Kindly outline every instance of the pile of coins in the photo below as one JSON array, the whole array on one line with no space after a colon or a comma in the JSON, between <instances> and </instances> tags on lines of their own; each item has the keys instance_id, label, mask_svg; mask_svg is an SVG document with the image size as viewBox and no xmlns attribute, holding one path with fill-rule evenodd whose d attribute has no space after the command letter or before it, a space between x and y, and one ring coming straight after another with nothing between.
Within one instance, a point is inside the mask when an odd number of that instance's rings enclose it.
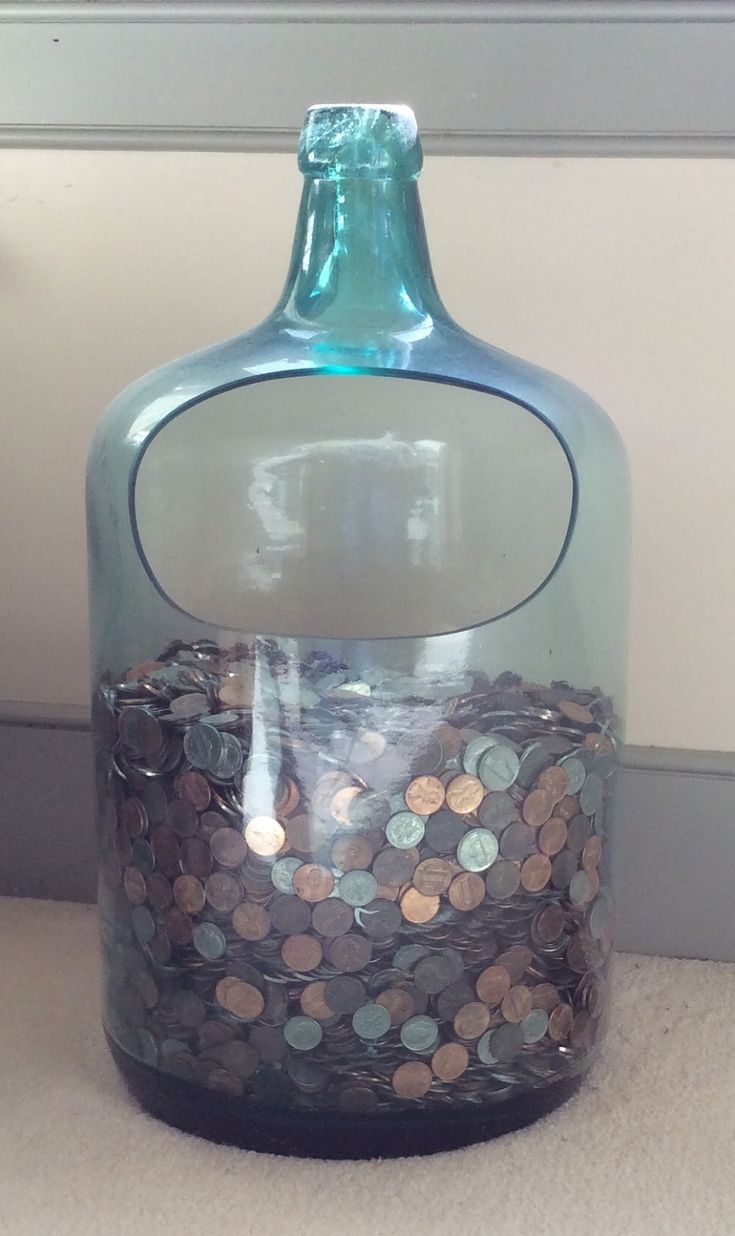
<instances>
[{"instance_id":1,"label":"pile of coins","mask_svg":"<svg viewBox=\"0 0 735 1236\"><path fill-rule=\"evenodd\" d=\"M156 660L133 666L119 683L101 683L95 700L102 848L100 895L106 968L106 1028L132 1056L177 1077L252 1102L370 1112L413 1104L491 1103L581 1072L605 1029L611 910L606 880L605 824L616 766L613 705L599 690L530 683L509 672L492 681L478 672L436 681L373 668L358 675L321 652L296 661L272 640L226 650L204 641L172 645Z\"/></svg>"}]
</instances>

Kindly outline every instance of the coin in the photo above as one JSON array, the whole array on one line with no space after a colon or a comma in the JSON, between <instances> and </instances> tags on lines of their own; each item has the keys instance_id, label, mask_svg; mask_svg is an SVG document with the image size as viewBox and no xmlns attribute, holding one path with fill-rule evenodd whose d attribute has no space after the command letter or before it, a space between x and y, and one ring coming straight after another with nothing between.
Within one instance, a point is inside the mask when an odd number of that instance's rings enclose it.
<instances>
[{"instance_id":1,"label":"coin","mask_svg":"<svg viewBox=\"0 0 735 1236\"><path fill-rule=\"evenodd\" d=\"M366 1001L366 995L364 987L360 980L349 975L340 975L328 981L324 989L324 1000L326 1004L335 1014L354 1014Z\"/></svg>"},{"instance_id":2,"label":"coin","mask_svg":"<svg viewBox=\"0 0 735 1236\"><path fill-rule=\"evenodd\" d=\"M353 908L337 898L329 898L314 905L311 917L311 922L314 929L325 937L335 937L343 934L351 929L354 924Z\"/></svg>"},{"instance_id":3,"label":"coin","mask_svg":"<svg viewBox=\"0 0 735 1236\"><path fill-rule=\"evenodd\" d=\"M500 836L499 847L501 855L507 859L520 861L535 850L535 837L534 830L527 824L521 821L510 823Z\"/></svg>"},{"instance_id":4,"label":"coin","mask_svg":"<svg viewBox=\"0 0 735 1236\"><path fill-rule=\"evenodd\" d=\"M440 810L427 821L425 835L426 841L431 848L440 854L454 853L468 827L467 822L455 813L448 810Z\"/></svg>"},{"instance_id":5,"label":"coin","mask_svg":"<svg viewBox=\"0 0 735 1236\"><path fill-rule=\"evenodd\" d=\"M223 913L231 913L242 899L242 887L236 878L228 872L214 872L207 878L205 886L206 899L213 908Z\"/></svg>"},{"instance_id":6,"label":"coin","mask_svg":"<svg viewBox=\"0 0 735 1236\"><path fill-rule=\"evenodd\" d=\"M571 1007L566 1004L559 1004L550 1012L547 1034L554 1043L563 1043L567 1041L572 1024L573 1016Z\"/></svg>"},{"instance_id":7,"label":"coin","mask_svg":"<svg viewBox=\"0 0 735 1236\"><path fill-rule=\"evenodd\" d=\"M318 1021L328 1021L334 1016L334 1012L325 1001L324 994L326 987L326 982L322 980L309 982L303 989L300 996L300 1006L304 1014Z\"/></svg>"},{"instance_id":8,"label":"coin","mask_svg":"<svg viewBox=\"0 0 735 1236\"><path fill-rule=\"evenodd\" d=\"M304 863L294 872L292 882L295 893L305 901L313 903L322 901L329 897L334 888L334 878L329 870L325 867L315 863Z\"/></svg>"},{"instance_id":9,"label":"coin","mask_svg":"<svg viewBox=\"0 0 735 1236\"><path fill-rule=\"evenodd\" d=\"M449 783L446 790L446 803L448 808L458 814L465 815L476 811L483 799L485 792L483 784L477 777L464 773L453 778Z\"/></svg>"},{"instance_id":10,"label":"coin","mask_svg":"<svg viewBox=\"0 0 735 1236\"><path fill-rule=\"evenodd\" d=\"M400 987L393 987L387 989L376 996L376 1002L388 1011L392 1026L400 1026L416 1012L414 1000L409 992Z\"/></svg>"},{"instance_id":11,"label":"coin","mask_svg":"<svg viewBox=\"0 0 735 1236\"><path fill-rule=\"evenodd\" d=\"M512 798L504 791L494 791L486 794L478 810L478 818L481 825L499 835L508 824L518 819L518 808Z\"/></svg>"},{"instance_id":12,"label":"coin","mask_svg":"<svg viewBox=\"0 0 735 1236\"><path fill-rule=\"evenodd\" d=\"M244 861L247 854L247 845L242 834L234 828L225 827L219 829L213 833L210 839L210 847L213 858L222 865L229 868L234 868L238 866Z\"/></svg>"},{"instance_id":13,"label":"coin","mask_svg":"<svg viewBox=\"0 0 735 1236\"><path fill-rule=\"evenodd\" d=\"M307 903L295 895L284 894L274 898L269 910L273 927L279 932L289 935L304 933L312 923L312 914Z\"/></svg>"},{"instance_id":14,"label":"coin","mask_svg":"<svg viewBox=\"0 0 735 1236\"><path fill-rule=\"evenodd\" d=\"M559 767L562 767L568 778L569 784L569 795L576 795L583 787L587 774L586 768L584 764L580 759L573 755L569 755L559 760Z\"/></svg>"},{"instance_id":15,"label":"coin","mask_svg":"<svg viewBox=\"0 0 735 1236\"><path fill-rule=\"evenodd\" d=\"M438 1079L444 1082L451 1082L457 1080L467 1069L469 1062L469 1054L463 1044L453 1043L446 1043L436 1050L431 1059L431 1068Z\"/></svg>"},{"instance_id":16,"label":"coin","mask_svg":"<svg viewBox=\"0 0 735 1236\"><path fill-rule=\"evenodd\" d=\"M582 851L581 861L585 870L589 872L598 868L602 854L602 842L598 836L592 836L586 842Z\"/></svg>"},{"instance_id":17,"label":"coin","mask_svg":"<svg viewBox=\"0 0 735 1236\"><path fill-rule=\"evenodd\" d=\"M427 896L410 887L400 898L400 906L403 917L410 923L421 924L431 921L439 911L440 901L438 896Z\"/></svg>"},{"instance_id":18,"label":"coin","mask_svg":"<svg viewBox=\"0 0 735 1236\"><path fill-rule=\"evenodd\" d=\"M591 712L586 706L567 700L561 700L558 706L561 713L570 720L581 725L594 725L594 718Z\"/></svg>"},{"instance_id":19,"label":"coin","mask_svg":"<svg viewBox=\"0 0 735 1236\"><path fill-rule=\"evenodd\" d=\"M555 888L562 890L567 889L576 871L576 857L569 850L565 848L555 857L552 863L552 882Z\"/></svg>"},{"instance_id":20,"label":"coin","mask_svg":"<svg viewBox=\"0 0 735 1236\"><path fill-rule=\"evenodd\" d=\"M283 827L273 817L263 816L257 816L250 819L245 830L245 841L254 854L264 857L271 857L277 854L283 846L285 839L285 833Z\"/></svg>"},{"instance_id":21,"label":"coin","mask_svg":"<svg viewBox=\"0 0 735 1236\"><path fill-rule=\"evenodd\" d=\"M428 1091L432 1085L433 1077L431 1070L428 1066L418 1061L410 1061L399 1066L392 1075L391 1082L393 1088L398 1097L405 1099L417 1099L423 1097Z\"/></svg>"},{"instance_id":22,"label":"coin","mask_svg":"<svg viewBox=\"0 0 735 1236\"><path fill-rule=\"evenodd\" d=\"M429 858L418 864L413 873L412 880L413 886L421 893L431 896L439 895L449 888L454 874L452 868L448 862L440 858Z\"/></svg>"},{"instance_id":23,"label":"coin","mask_svg":"<svg viewBox=\"0 0 735 1236\"><path fill-rule=\"evenodd\" d=\"M400 849L409 849L420 844L423 839L425 831L425 823L422 817L413 812L401 811L392 816L386 827L386 839L393 846Z\"/></svg>"},{"instance_id":24,"label":"coin","mask_svg":"<svg viewBox=\"0 0 735 1236\"><path fill-rule=\"evenodd\" d=\"M140 707L128 707L120 713L120 731L123 742L132 750L139 754L148 756L155 755L160 749L163 744L163 733L159 724L154 715L144 708Z\"/></svg>"},{"instance_id":25,"label":"coin","mask_svg":"<svg viewBox=\"0 0 735 1236\"><path fill-rule=\"evenodd\" d=\"M208 960L215 960L225 955L227 945L226 940L222 932L215 924L208 922L202 922L193 927L192 937L195 949L201 956Z\"/></svg>"},{"instance_id":26,"label":"coin","mask_svg":"<svg viewBox=\"0 0 735 1236\"><path fill-rule=\"evenodd\" d=\"M184 838L192 837L196 834L198 823L196 810L188 799L176 799L168 803L166 819L168 825L177 836Z\"/></svg>"},{"instance_id":27,"label":"coin","mask_svg":"<svg viewBox=\"0 0 735 1236\"><path fill-rule=\"evenodd\" d=\"M508 900L514 895L520 885L520 869L516 864L508 860L503 859L495 862L488 872L484 882L489 897L495 900Z\"/></svg>"},{"instance_id":28,"label":"coin","mask_svg":"<svg viewBox=\"0 0 735 1236\"><path fill-rule=\"evenodd\" d=\"M270 870L270 879L277 891L287 894L293 893L293 876L302 864L301 858L287 857L276 860Z\"/></svg>"},{"instance_id":29,"label":"coin","mask_svg":"<svg viewBox=\"0 0 735 1236\"><path fill-rule=\"evenodd\" d=\"M322 948L318 940L311 936L305 934L287 935L281 946L281 956L286 965L296 972L301 973L307 973L317 968L322 960Z\"/></svg>"},{"instance_id":30,"label":"coin","mask_svg":"<svg viewBox=\"0 0 735 1236\"><path fill-rule=\"evenodd\" d=\"M445 789L441 782L436 777L429 775L424 775L413 780L406 789L405 796L405 801L409 811L421 815L429 815L439 810L443 805L445 798Z\"/></svg>"},{"instance_id":31,"label":"coin","mask_svg":"<svg viewBox=\"0 0 735 1236\"><path fill-rule=\"evenodd\" d=\"M337 937L330 942L327 951L328 959L336 969L346 972L356 972L364 968L370 961L372 954L372 946L369 940L351 933L347 933Z\"/></svg>"},{"instance_id":32,"label":"coin","mask_svg":"<svg viewBox=\"0 0 735 1236\"><path fill-rule=\"evenodd\" d=\"M567 838L567 826L564 820L556 816L552 816L541 828L538 835L537 842L540 852L552 858L563 848Z\"/></svg>"},{"instance_id":33,"label":"coin","mask_svg":"<svg viewBox=\"0 0 735 1236\"><path fill-rule=\"evenodd\" d=\"M286 1041L294 1050L303 1051L313 1050L321 1042L323 1035L322 1028L316 1020L308 1016L296 1015L287 1021L283 1029L283 1034Z\"/></svg>"},{"instance_id":34,"label":"coin","mask_svg":"<svg viewBox=\"0 0 735 1236\"><path fill-rule=\"evenodd\" d=\"M221 751L222 741L219 731L211 725L203 723L196 723L187 729L183 739L184 752L191 765L196 769L203 770L209 769L219 756Z\"/></svg>"},{"instance_id":35,"label":"coin","mask_svg":"<svg viewBox=\"0 0 735 1236\"><path fill-rule=\"evenodd\" d=\"M389 846L382 850L376 857L373 863L372 870L375 877L379 884L401 886L410 879L417 864L412 851L400 850Z\"/></svg>"},{"instance_id":36,"label":"coin","mask_svg":"<svg viewBox=\"0 0 735 1236\"><path fill-rule=\"evenodd\" d=\"M490 1049L499 1063L508 1063L521 1053L523 1045L523 1032L518 1024L505 1024L493 1031L490 1040Z\"/></svg>"},{"instance_id":37,"label":"coin","mask_svg":"<svg viewBox=\"0 0 735 1236\"><path fill-rule=\"evenodd\" d=\"M553 805L558 804L569 792L569 778L564 768L558 765L553 765L542 770L538 777L537 784L538 788L551 794Z\"/></svg>"},{"instance_id":38,"label":"coin","mask_svg":"<svg viewBox=\"0 0 735 1236\"><path fill-rule=\"evenodd\" d=\"M156 930L155 921L149 911L145 906L139 905L132 910L131 919L133 930L136 937L140 944L148 944L152 941Z\"/></svg>"},{"instance_id":39,"label":"coin","mask_svg":"<svg viewBox=\"0 0 735 1236\"><path fill-rule=\"evenodd\" d=\"M205 812L211 800L211 791L209 783L202 774L194 770L188 770L178 775L173 784L179 797L189 802L197 813Z\"/></svg>"},{"instance_id":40,"label":"coin","mask_svg":"<svg viewBox=\"0 0 735 1236\"><path fill-rule=\"evenodd\" d=\"M381 941L390 939L398 929L401 923L401 911L398 905L382 898L376 898L364 906L355 909L355 919L371 939Z\"/></svg>"},{"instance_id":41,"label":"coin","mask_svg":"<svg viewBox=\"0 0 735 1236\"><path fill-rule=\"evenodd\" d=\"M373 858L373 848L368 838L363 835L357 835L340 836L334 841L331 851L331 857L333 864L343 872L359 869L365 869L369 867Z\"/></svg>"},{"instance_id":42,"label":"coin","mask_svg":"<svg viewBox=\"0 0 735 1236\"><path fill-rule=\"evenodd\" d=\"M429 994L437 994L459 978L463 971L462 960L459 955L447 950L441 954L433 954L421 959L416 966L414 972L414 983L419 990Z\"/></svg>"},{"instance_id":43,"label":"coin","mask_svg":"<svg viewBox=\"0 0 735 1236\"><path fill-rule=\"evenodd\" d=\"M503 791L513 784L518 775L520 765L518 756L508 747L504 745L498 745L490 748L483 754L477 766L477 775L485 788L492 791Z\"/></svg>"},{"instance_id":44,"label":"coin","mask_svg":"<svg viewBox=\"0 0 735 1236\"><path fill-rule=\"evenodd\" d=\"M438 1027L436 1022L431 1018L425 1015L416 1015L404 1022L400 1030L400 1036L403 1046L408 1050L414 1052L426 1051L432 1048L438 1036Z\"/></svg>"},{"instance_id":45,"label":"coin","mask_svg":"<svg viewBox=\"0 0 735 1236\"><path fill-rule=\"evenodd\" d=\"M457 848L457 859L461 866L469 871L476 872L487 870L495 861L498 854L498 840L493 832L486 829L478 828L469 830L462 838Z\"/></svg>"},{"instance_id":46,"label":"coin","mask_svg":"<svg viewBox=\"0 0 735 1236\"><path fill-rule=\"evenodd\" d=\"M534 828L540 828L551 816L555 800L551 792L543 789L537 789L528 794L523 805L522 814L525 822Z\"/></svg>"},{"instance_id":47,"label":"coin","mask_svg":"<svg viewBox=\"0 0 735 1236\"><path fill-rule=\"evenodd\" d=\"M546 982L535 985L531 990L532 1002L532 1007L545 1010L549 1014L559 1003L561 998L557 989L553 983Z\"/></svg>"},{"instance_id":48,"label":"coin","mask_svg":"<svg viewBox=\"0 0 735 1236\"><path fill-rule=\"evenodd\" d=\"M527 892L538 893L548 884L551 877L551 861L545 854L534 854L525 859L520 870L520 883Z\"/></svg>"},{"instance_id":49,"label":"coin","mask_svg":"<svg viewBox=\"0 0 735 1236\"><path fill-rule=\"evenodd\" d=\"M123 885L126 896L128 900L132 905L137 906L143 905L147 898L147 889L145 877L137 867L129 866L124 870L123 881Z\"/></svg>"},{"instance_id":50,"label":"coin","mask_svg":"<svg viewBox=\"0 0 735 1236\"><path fill-rule=\"evenodd\" d=\"M357 869L348 872L340 877L337 887L338 897L352 907L364 907L376 897L378 884L374 875L367 871Z\"/></svg>"},{"instance_id":51,"label":"coin","mask_svg":"<svg viewBox=\"0 0 735 1236\"><path fill-rule=\"evenodd\" d=\"M199 879L191 875L179 875L173 883L173 896L177 906L188 915L200 912L204 907L206 899L204 887Z\"/></svg>"},{"instance_id":52,"label":"coin","mask_svg":"<svg viewBox=\"0 0 735 1236\"><path fill-rule=\"evenodd\" d=\"M334 819L340 823L347 825L350 823L349 808L354 799L360 795L361 791L360 787L353 785L348 785L337 790L333 795L330 801L330 810Z\"/></svg>"},{"instance_id":53,"label":"coin","mask_svg":"<svg viewBox=\"0 0 735 1236\"><path fill-rule=\"evenodd\" d=\"M563 909L557 905L550 905L541 911L534 921L534 929L539 942L543 944L551 944L559 940L563 934L566 920Z\"/></svg>"},{"instance_id":54,"label":"coin","mask_svg":"<svg viewBox=\"0 0 735 1236\"><path fill-rule=\"evenodd\" d=\"M511 986L511 977L507 969L501 965L491 965L481 972L476 982L476 990L479 1000L491 1007L499 1005Z\"/></svg>"},{"instance_id":55,"label":"coin","mask_svg":"<svg viewBox=\"0 0 735 1236\"><path fill-rule=\"evenodd\" d=\"M384 1007L376 1002L367 1002L359 1007L352 1016L352 1026L356 1034L362 1039L368 1041L374 1041L384 1036L389 1030L391 1026L391 1016L389 1011Z\"/></svg>"},{"instance_id":56,"label":"coin","mask_svg":"<svg viewBox=\"0 0 735 1236\"><path fill-rule=\"evenodd\" d=\"M232 916L233 928L241 938L252 941L264 940L269 935L271 924L270 916L266 908L254 902L244 901L235 907Z\"/></svg>"},{"instance_id":57,"label":"coin","mask_svg":"<svg viewBox=\"0 0 735 1236\"><path fill-rule=\"evenodd\" d=\"M459 1008L453 1017L453 1028L458 1037L465 1040L478 1039L490 1026L491 1015L487 1004L476 1001L470 1001Z\"/></svg>"},{"instance_id":58,"label":"coin","mask_svg":"<svg viewBox=\"0 0 735 1236\"><path fill-rule=\"evenodd\" d=\"M587 775L579 796L580 806L583 813L588 816L594 815L601 807L603 800L604 784L601 777L595 772L590 771Z\"/></svg>"},{"instance_id":59,"label":"coin","mask_svg":"<svg viewBox=\"0 0 735 1236\"><path fill-rule=\"evenodd\" d=\"M483 901L486 889L482 877L472 872L464 871L453 878L448 890L448 898L451 905L458 911L467 912L477 908Z\"/></svg>"},{"instance_id":60,"label":"coin","mask_svg":"<svg viewBox=\"0 0 735 1236\"><path fill-rule=\"evenodd\" d=\"M527 946L519 944L511 947L498 955L495 960L495 964L504 967L509 973L512 983L517 984L533 961L533 954Z\"/></svg>"},{"instance_id":61,"label":"coin","mask_svg":"<svg viewBox=\"0 0 735 1236\"><path fill-rule=\"evenodd\" d=\"M502 1015L509 1023L520 1023L532 1009L532 997L529 989L522 986L512 986L501 1000L500 1010Z\"/></svg>"}]
</instances>

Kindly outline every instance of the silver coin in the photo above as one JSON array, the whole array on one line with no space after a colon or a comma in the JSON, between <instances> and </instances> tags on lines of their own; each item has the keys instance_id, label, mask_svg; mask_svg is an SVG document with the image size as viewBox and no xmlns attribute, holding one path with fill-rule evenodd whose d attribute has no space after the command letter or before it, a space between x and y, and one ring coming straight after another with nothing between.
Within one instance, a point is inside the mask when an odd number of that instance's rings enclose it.
<instances>
[{"instance_id":1,"label":"silver coin","mask_svg":"<svg viewBox=\"0 0 735 1236\"><path fill-rule=\"evenodd\" d=\"M601 806L603 799L604 786L602 778L596 772L589 772L580 793L580 808L585 815L592 816Z\"/></svg>"},{"instance_id":2,"label":"silver coin","mask_svg":"<svg viewBox=\"0 0 735 1236\"><path fill-rule=\"evenodd\" d=\"M436 995L450 985L458 980L463 971L462 959L450 949L445 954L431 955L419 961L414 971L414 981L419 990L432 995Z\"/></svg>"},{"instance_id":3,"label":"silver coin","mask_svg":"<svg viewBox=\"0 0 735 1236\"><path fill-rule=\"evenodd\" d=\"M489 829L499 836L507 825L518 818L518 807L507 793L501 791L487 793L478 810L478 818L483 827Z\"/></svg>"},{"instance_id":4,"label":"silver coin","mask_svg":"<svg viewBox=\"0 0 735 1236\"><path fill-rule=\"evenodd\" d=\"M431 1049L438 1038L438 1027L436 1022L431 1018L425 1015L418 1015L410 1018L401 1026L400 1035L401 1041L406 1049L415 1052L422 1052Z\"/></svg>"},{"instance_id":5,"label":"silver coin","mask_svg":"<svg viewBox=\"0 0 735 1236\"><path fill-rule=\"evenodd\" d=\"M476 777L479 761L482 756L493 747L502 744L502 740L492 735L482 735L470 741L464 751L462 757L462 764L465 772Z\"/></svg>"},{"instance_id":6,"label":"silver coin","mask_svg":"<svg viewBox=\"0 0 735 1236\"><path fill-rule=\"evenodd\" d=\"M291 1080L305 1093L318 1093L328 1085L331 1076L328 1071L309 1061L296 1057L292 1057L287 1061L286 1069Z\"/></svg>"},{"instance_id":7,"label":"silver coin","mask_svg":"<svg viewBox=\"0 0 735 1236\"><path fill-rule=\"evenodd\" d=\"M528 789L535 781L540 772L553 762L553 757L547 751L540 741L535 741L525 748L520 759L519 771L517 779L519 785Z\"/></svg>"},{"instance_id":8,"label":"silver coin","mask_svg":"<svg viewBox=\"0 0 735 1236\"><path fill-rule=\"evenodd\" d=\"M569 755L559 760L558 765L563 768L566 773L569 780L568 794L573 795L577 794L583 787L587 776L586 767L582 760L575 755Z\"/></svg>"},{"instance_id":9,"label":"silver coin","mask_svg":"<svg viewBox=\"0 0 735 1236\"><path fill-rule=\"evenodd\" d=\"M424 837L425 829L425 823L422 817L412 812L403 810L392 816L386 827L386 838L390 844L399 849L410 849L420 844Z\"/></svg>"},{"instance_id":10,"label":"silver coin","mask_svg":"<svg viewBox=\"0 0 735 1236\"><path fill-rule=\"evenodd\" d=\"M378 884L374 875L367 871L357 869L348 872L341 876L337 885L338 896L349 905L355 907L363 907L375 899L378 888Z\"/></svg>"},{"instance_id":11,"label":"silver coin","mask_svg":"<svg viewBox=\"0 0 735 1236\"><path fill-rule=\"evenodd\" d=\"M520 1026L524 1043L535 1043L541 1040L545 1034L548 1027L548 1014L543 1008L535 1008L530 1011L525 1018L521 1021Z\"/></svg>"},{"instance_id":12,"label":"silver coin","mask_svg":"<svg viewBox=\"0 0 735 1236\"><path fill-rule=\"evenodd\" d=\"M391 1016L387 1009L376 1003L370 1002L361 1006L352 1016L352 1027L362 1040L376 1040L387 1033L391 1025Z\"/></svg>"},{"instance_id":13,"label":"silver coin","mask_svg":"<svg viewBox=\"0 0 735 1236\"><path fill-rule=\"evenodd\" d=\"M494 833L487 829L478 828L469 830L462 838L457 848L457 860L466 871L479 872L488 869L496 860L499 848L498 840Z\"/></svg>"},{"instance_id":14,"label":"silver coin","mask_svg":"<svg viewBox=\"0 0 735 1236\"><path fill-rule=\"evenodd\" d=\"M489 896L495 900L508 900L517 890L520 883L520 869L514 862L502 859L493 864L486 877L486 889Z\"/></svg>"},{"instance_id":15,"label":"silver coin","mask_svg":"<svg viewBox=\"0 0 735 1236\"><path fill-rule=\"evenodd\" d=\"M184 720L192 720L206 714L210 711L208 701L205 695L200 692L183 694L170 701L169 710L173 717Z\"/></svg>"},{"instance_id":16,"label":"silver coin","mask_svg":"<svg viewBox=\"0 0 735 1236\"><path fill-rule=\"evenodd\" d=\"M598 897L593 903L589 912L588 925L590 934L594 940L600 940L611 920L611 909L604 897Z\"/></svg>"},{"instance_id":17,"label":"silver coin","mask_svg":"<svg viewBox=\"0 0 735 1236\"><path fill-rule=\"evenodd\" d=\"M209 766L209 770L214 778L219 781L227 781L233 779L239 771L243 761L243 753L241 745L235 736L231 734L225 733L220 736L221 740L221 750L215 761Z\"/></svg>"},{"instance_id":18,"label":"silver coin","mask_svg":"<svg viewBox=\"0 0 735 1236\"><path fill-rule=\"evenodd\" d=\"M424 957L429 956L429 951L425 946L417 944L408 944L399 948L392 959L392 963L395 968L406 973L412 972L418 962Z\"/></svg>"},{"instance_id":19,"label":"silver coin","mask_svg":"<svg viewBox=\"0 0 735 1236\"><path fill-rule=\"evenodd\" d=\"M293 884L293 874L303 865L302 860L294 857L286 857L276 861L270 870L270 878L276 889L281 893L290 894L294 893Z\"/></svg>"},{"instance_id":20,"label":"silver coin","mask_svg":"<svg viewBox=\"0 0 735 1236\"><path fill-rule=\"evenodd\" d=\"M124 709L121 715L121 729L123 741L130 749L139 754L150 756L159 751L163 743L163 734L160 724L154 715L146 709L141 707L130 707Z\"/></svg>"},{"instance_id":21,"label":"silver coin","mask_svg":"<svg viewBox=\"0 0 735 1236\"><path fill-rule=\"evenodd\" d=\"M477 773L483 785L490 790L504 790L514 783L519 771L519 758L509 747L498 745L487 750L479 761Z\"/></svg>"},{"instance_id":22,"label":"silver coin","mask_svg":"<svg viewBox=\"0 0 735 1236\"><path fill-rule=\"evenodd\" d=\"M193 930L193 944L198 954L208 960L216 960L225 955L227 945L225 937L221 930L214 924L209 922L203 922L196 925Z\"/></svg>"},{"instance_id":23,"label":"silver coin","mask_svg":"<svg viewBox=\"0 0 735 1236\"><path fill-rule=\"evenodd\" d=\"M523 1049L523 1033L519 1024L504 1024L493 1031L490 1043L490 1049L499 1063L508 1063L517 1057Z\"/></svg>"},{"instance_id":24,"label":"silver coin","mask_svg":"<svg viewBox=\"0 0 735 1236\"><path fill-rule=\"evenodd\" d=\"M184 753L190 764L195 768L202 770L209 770L220 757L222 746L222 737L219 731L211 725L196 723L186 731L183 742Z\"/></svg>"},{"instance_id":25,"label":"silver coin","mask_svg":"<svg viewBox=\"0 0 735 1236\"><path fill-rule=\"evenodd\" d=\"M156 931L155 921L149 910L144 906L136 906L132 912L131 919L133 931L140 944L144 945L149 944L154 938Z\"/></svg>"},{"instance_id":26,"label":"silver coin","mask_svg":"<svg viewBox=\"0 0 735 1236\"><path fill-rule=\"evenodd\" d=\"M283 1034L286 1041L294 1050L303 1051L313 1050L322 1040L322 1028L316 1020L310 1017L299 1015L288 1019L283 1028Z\"/></svg>"},{"instance_id":27,"label":"silver coin","mask_svg":"<svg viewBox=\"0 0 735 1236\"><path fill-rule=\"evenodd\" d=\"M478 1059L485 1065L494 1065L499 1063L498 1059L493 1053L491 1046L491 1041L495 1030L487 1030L478 1041L475 1048Z\"/></svg>"},{"instance_id":28,"label":"silver coin","mask_svg":"<svg viewBox=\"0 0 735 1236\"><path fill-rule=\"evenodd\" d=\"M569 889L569 899L572 904L577 905L581 905L585 903L589 896L591 884L588 874L584 871L577 871L570 882Z\"/></svg>"}]
</instances>

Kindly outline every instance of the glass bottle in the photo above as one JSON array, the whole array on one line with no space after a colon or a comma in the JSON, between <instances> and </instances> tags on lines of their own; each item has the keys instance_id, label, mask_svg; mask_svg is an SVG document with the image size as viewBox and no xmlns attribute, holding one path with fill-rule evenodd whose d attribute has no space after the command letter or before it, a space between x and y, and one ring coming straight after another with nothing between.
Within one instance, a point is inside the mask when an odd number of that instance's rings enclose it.
<instances>
[{"instance_id":1,"label":"glass bottle","mask_svg":"<svg viewBox=\"0 0 735 1236\"><path fill-rule=\"evenodd\" d=\"M611 938L609 833L623 689L629 503L624 453L614 428L595 403L566 382L471 337L448 316L433 281L417 191L421 152L413 113L403 106L347 105L310 108L298 150L305 181L287 285L272 315L250 332L174 362L134 383L114 402L95 435L87 475L105 1029L117 1066L143 1107L175 1125L212 1138L283 1153L344 1157L420 1153L492 1137L553 1109L577 1088L606 1029Z\"/></svg>"}]
</instances>

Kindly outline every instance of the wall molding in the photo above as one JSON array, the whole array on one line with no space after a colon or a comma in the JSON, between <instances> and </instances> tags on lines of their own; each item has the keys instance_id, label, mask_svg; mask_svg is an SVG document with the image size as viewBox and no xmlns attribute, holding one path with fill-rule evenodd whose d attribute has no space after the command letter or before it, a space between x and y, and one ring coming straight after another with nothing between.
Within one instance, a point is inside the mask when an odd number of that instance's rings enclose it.
<instances>
[{"instance_id":1,"label":"wall molding","mask_svg":"<svg viewBox=\"0 0 735 1236\"><path fill-rule=\"evenodd\" d=\"M271 0L259 3L7 3L0 6L0 147L293 152L300 118L307 104L323 98L402 98L416 108L429 153L484 155L731 157L735 152L732 66L735 62L735 0L617 0L518 0L514 3L452 0Z\"/></svg>"},{"instance_id":2,"label":"wall molding","mask_svg":"<svg viewBox=\"0 0 735 1236\"><path fill-rule=\"evenodd\" d=\"M732 913L732 890L735 880L735 753L703 752L629 746L624 751L615 839L618 947L634 952L735 961L735 917ZM3 787L3 812L0 830L0 894L92 902L95 896L95 847L93 821L92 746L88 714L85 708L27 704L0 704L0 783Z\"/></svg>"}]
</instances>

